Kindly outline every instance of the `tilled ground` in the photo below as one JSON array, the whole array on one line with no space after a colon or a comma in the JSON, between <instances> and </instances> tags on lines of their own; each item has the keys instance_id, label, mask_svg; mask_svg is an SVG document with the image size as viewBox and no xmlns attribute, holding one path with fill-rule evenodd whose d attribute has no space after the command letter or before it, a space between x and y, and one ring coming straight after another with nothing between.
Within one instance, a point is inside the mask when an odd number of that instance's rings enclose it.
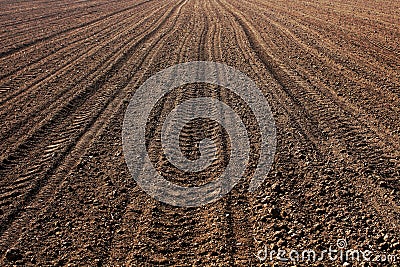
<instances>
[{"instance_id":1,"label":"tilled ground","mask_svg":"<svg viewBox=\"0 0 400 267\"><path fill-rule=\"evenodd\" d=\"M156 265L247 266L255 265L304 266L372 266L389 265L388 261L371 263L333 261L282 263L276 259L261 261L256 257L260 250L322 250L337 246L337 239L347 239L347 249L372 250L375 260L383 261L384 256L396 255L400 263L400 46L400 4L395 1L275 1L203 0L45 1L17 1L1 0L0 95L1 140L0 157L0 265L75 266L152 266ZM198 60L221 62L240 70L256 82L272 109L277 128L277 149L274 163L263 186L253 194L246 190L252 171L226 196L217 202L198 208L179 208L160 203L148 196L135 182L126 166L123 154L121 133L125 110L136 89L150 76L172 65ZM187 90L175 90L175 100L205 95L200 86ZM214 88L209 95L228 102L232 100L224 88ZM159 107L159 112L170 109L167 102ZM224 143L224 138L216 137L216 141ZM161 127L155 122L154 131Z\"/></svg>"}]
</instances>

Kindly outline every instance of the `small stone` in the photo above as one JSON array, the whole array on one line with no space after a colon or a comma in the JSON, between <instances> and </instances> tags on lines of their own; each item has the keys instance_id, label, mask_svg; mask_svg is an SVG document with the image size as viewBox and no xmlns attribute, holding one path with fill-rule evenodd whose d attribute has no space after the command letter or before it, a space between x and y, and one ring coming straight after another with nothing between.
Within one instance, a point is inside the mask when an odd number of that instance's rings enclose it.
<instances>
[{"instance_id":1,"label":"small stone","mask_svg":"<svg viewBox=\"0 0 400 267\"><path fill-rule=\"evenodd\" d=\"M386 243L389 239L389 235L387 233L383 238L383 239Z\"/></svg>"},{"instance_id":2,"label":"small stone","mask_svg":"<svg viewBox=\"0 0 400 267\"><path fill-rule=\"evenodd\" d=\"M279 183L274 183L271 188L272 190L273 191L279 193L281 192L281 188Z\"/></svg>"},{"instance_id":3,"label":"small stone","mask_svg":"<svg viewBox=\"0 0 400 267\"><path fill-rule=\"evenodd\" d=\"M274 206L275 207L272 207L269 211L272 217L275 218L279 218L280 216L280 209Z\"/></svg>"},{"instance_id":4,"label":"small stone","mask_svg":"<svg viewBox=\"0 0 400 267\"><path fill-rule=\"evenodd\" d=\"M321 208L317 208L316 210L317 214L321 215L325 213L325 210Z\"/></svg>"},{"instance_id":5,"label":"small stone","mask_svg":"<svg viewBox=\"0 0 400 267\"><path fill-rule=\"evenodd\" d=\"M15 248L11 248L7 250L5 256L8 261L13 262L17 261L22 259L23 257L21 253L18 249Z\"/></svg>"}]
</instances>

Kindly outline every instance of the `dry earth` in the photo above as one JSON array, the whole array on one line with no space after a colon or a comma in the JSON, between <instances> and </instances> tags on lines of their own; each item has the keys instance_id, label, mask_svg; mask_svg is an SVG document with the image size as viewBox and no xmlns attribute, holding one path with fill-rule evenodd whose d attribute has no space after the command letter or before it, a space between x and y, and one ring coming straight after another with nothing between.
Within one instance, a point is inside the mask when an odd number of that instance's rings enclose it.
<instances>
[{"instance_id":1,"label":"dry earth","mask_svg":"<svg viewBox=\"0 0 400 267\"><path fill-rule=\"evenodd\" d=\"M278 266L278 260L260 262L254 254L263 249L314 249L320 251L336 245L337 239L347 239L348 248L374 251L374 255L397 255L400 262L400 17L400 2L379 0L330 1L238 0L142 0L105 1L1 0L0 35L0 141L0 265L49 266L150 266L164 265L185 266ZM272 109L277 128L277 150L273 166L263 186L252 194L245 190L252 172L223 199L199 208L180 208L157 202L136 185L125 164L121 136L124 113L134 92L147 78L166 67L196 60L221 62L240 70L256 82ZM298 262L296 266L381 266L389 263ZM174 100L203 95L201 85L188 90L176 90ZM224 88L216 88L214 98L234 102ZM158 111L171 109L166 102ZM294 263L279 263L279 266L294 266ZM154 131L161 125L154 123Z\"/></svg>"}]
</instances>

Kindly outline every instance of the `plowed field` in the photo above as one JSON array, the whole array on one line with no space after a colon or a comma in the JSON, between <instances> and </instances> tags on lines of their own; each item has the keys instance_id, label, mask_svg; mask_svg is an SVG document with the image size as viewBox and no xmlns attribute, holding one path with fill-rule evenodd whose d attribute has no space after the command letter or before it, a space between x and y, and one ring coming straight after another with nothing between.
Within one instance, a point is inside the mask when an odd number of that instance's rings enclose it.
<instances>
[{"instance_id":1,"label":"plowed field","mask_svg":"<svg viewBox=\"0 0 400 267\"><path fill-rule=\"evenodd\" d=\"M336 246L339 239L346 239L348 249L370 250L382 260L384 255L395 255L400 260L400 2L379 0L332 1L236 0L61 0L14 1L0 0L0 237L0 265L55 266L249 266L267 265L293 266L297 263L281 263L277 259L261 261L257 256L260 250L292 249L321 251ZM277 145L274 163L263 185L253 193L247 192L245 179L219 201L196 208L174 207L155 200L137 185L125 163L121 135L125 111L136 90L152 75L170 66L191 61L208 61L224 63L248 75L257 85L271 107L277 129ZM298 261L297 266L341 266L345 262L326 260L321 262ZM201 96L203 91L196 87L189 91L177 90L174 97ZM228 93L222 88L216 90L218 99L231 101ZM388 265L387 261L368 263L373 266ZM349 261L354 266L369 266L359 261ZM224 143L224 138L216 137L217 142Z\"/></svg>"}]
</instances>

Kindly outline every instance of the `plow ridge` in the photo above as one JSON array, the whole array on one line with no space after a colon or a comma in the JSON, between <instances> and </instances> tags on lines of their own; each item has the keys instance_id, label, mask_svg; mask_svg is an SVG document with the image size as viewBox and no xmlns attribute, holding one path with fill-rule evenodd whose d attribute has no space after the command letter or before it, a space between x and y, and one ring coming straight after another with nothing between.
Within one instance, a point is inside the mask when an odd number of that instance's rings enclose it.
<instances>
[{"instance_id":1,"label":"plow ridge","mask_svg":"<svg viewBox=\"0 0 400 267\"><path fill-rule=\"evenodd\" d=\"M258 266L260 249L325 249L343 237L352 248L373 249L374 253L399 255L400 197L400 127L399 24L399 4L380 1L327 2L251 0L244 3L238 0L162 0L84 1L74 0L52 1L2 1L0 67L0 217L0 265L153 266ZM173 65L195 61L211 61L225 64L244 73L254 81L272 110L277 130L277 149L272 167L261 187L252 193L247 190L257 165L257 151L260 147L259 123L248 103L228 89L219 86L196 83L175 88L156 103L146 125L146 151L155 169L169 181L182 186L200 185L216 178L228 164L232 142L217 122L196 120L183 127L179 137L181 152L192 160L202 155L195 138L210 138L220 153L206 169L196 173L186 172L173 165L163 151L161 135L167 115L184 101L201 97L211 97L232 107L246 125L251 155L242 179L230 192L217 201L200 207L177 207L154 200L135 181L137 173L131 174L125 161L121 134L129 101L145 101L135 98L135 92L149 77ZM219 115L225 123L233 123L236 117L212 106L209 111ZM195 113L199 107L192 105L183 115ZM173 119L177 125L185 124L184 116ZM205 149L210 152L213 148L207 143ZM297 266L308 266L303 261Z\"/></svg>"}]
</instances>

